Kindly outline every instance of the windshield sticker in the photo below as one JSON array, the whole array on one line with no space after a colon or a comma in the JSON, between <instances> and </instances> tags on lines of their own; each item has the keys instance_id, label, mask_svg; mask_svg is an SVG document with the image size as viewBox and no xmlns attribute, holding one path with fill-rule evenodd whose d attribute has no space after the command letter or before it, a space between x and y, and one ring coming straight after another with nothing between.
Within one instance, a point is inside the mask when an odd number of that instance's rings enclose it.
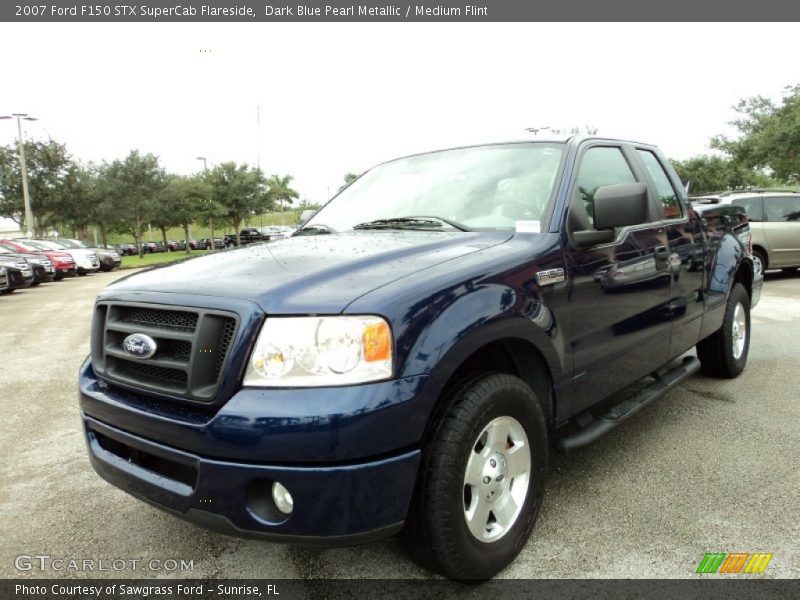
<instances>
[{"instance_id":1,"label":"windshield sticker","mask_svg":"<svg viewBox=\"0 0 800 600\"><path fill-rule=\"evenodd\" d=\"M541 233L541 225L539 220L517 220L515 223L515 228L516 232L523 233Z\"/></svg>"}]
</instances>

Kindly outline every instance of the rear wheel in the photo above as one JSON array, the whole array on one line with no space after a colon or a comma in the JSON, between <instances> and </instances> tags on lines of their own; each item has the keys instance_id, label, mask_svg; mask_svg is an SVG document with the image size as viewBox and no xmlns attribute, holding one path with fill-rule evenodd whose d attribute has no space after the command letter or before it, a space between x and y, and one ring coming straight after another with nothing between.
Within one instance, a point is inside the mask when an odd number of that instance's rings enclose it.
<instances>
[{"instance_id":1,"label":"rear wheel","mask_svg":"<svg viewBox=\"0 0 800 600\"><path fill-rule=\"evenodd\" d=\"M730 293L722 325L720 329L710 336L697 344L697 353L703 369L706 373L720 377L733 378L739 375L744 369L749 351L750 335L750 302L748 293L742 284L736 283Z\"/></svg>"},{"instance_id":2,"label":"rear wheel","mask_svg":"<svg viewBox=\"0 0 800 600\"><path fill-rule=\"evenodd\" d=\"M462 580L482 580L491 578L512 562L528 540L541 506L544 474L548 455L546 424L539 402L530 387L520 379L506 374L491 373L478 376L452 390L445 400L450 406L424 450L415 494L404 529L400 535L400 542L416 562L447 577Z\"/></svg>"}]
</instances>

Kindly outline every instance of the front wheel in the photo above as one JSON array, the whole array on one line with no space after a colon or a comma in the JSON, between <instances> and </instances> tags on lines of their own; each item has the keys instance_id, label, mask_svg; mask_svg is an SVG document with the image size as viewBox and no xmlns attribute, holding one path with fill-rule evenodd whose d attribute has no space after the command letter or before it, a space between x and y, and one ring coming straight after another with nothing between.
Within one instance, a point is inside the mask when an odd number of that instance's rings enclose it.
<instances>
[{"instance_id":1,"label":"front wheel","mask_svg":"<svg viewBox=\"0 0 800 600\"><path fill-rule=\"evenodd\" d=\"M750 336L750 300L746 289L742 284L738 283L733 287L729 296L723 321L722 327L713 334L697 344L697 353L703 369L708 374L720 377L729 378L737 377L745 368L749 350Z\"/></svg>"},{"instance_id":2,"label":"front wheel","mask_svg":"<svg viewBox=\"0 0 800 600\"><path fill-rule=\"evenodd\" d=\"M453 389L444 400L450 406L424 449L416 490L400 542L416 562L449 578L461 580L483 580L491 578L511 563L528 540L541 507L544 475L548 458L547 429L539 402L530 387L520 379L506 374L488 373L477 377Z\"/></svg>"}]
</instances>

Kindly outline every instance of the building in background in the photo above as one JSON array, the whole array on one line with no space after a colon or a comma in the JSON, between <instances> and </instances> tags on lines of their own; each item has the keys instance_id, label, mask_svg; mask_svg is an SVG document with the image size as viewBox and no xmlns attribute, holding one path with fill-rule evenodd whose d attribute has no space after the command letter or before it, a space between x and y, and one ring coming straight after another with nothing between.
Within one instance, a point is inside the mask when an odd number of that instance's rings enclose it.
<instances>
[{"instance_id":1,"label":"building in background","mask_svg":"<svg viewBox=\"0 0 800 600\"><path fill-rule=\"evenodd\" d=\"M16 222L9 218L0 217L0 238L8 238L23 237L24 233Z\"/></svg>"}]
</instances>

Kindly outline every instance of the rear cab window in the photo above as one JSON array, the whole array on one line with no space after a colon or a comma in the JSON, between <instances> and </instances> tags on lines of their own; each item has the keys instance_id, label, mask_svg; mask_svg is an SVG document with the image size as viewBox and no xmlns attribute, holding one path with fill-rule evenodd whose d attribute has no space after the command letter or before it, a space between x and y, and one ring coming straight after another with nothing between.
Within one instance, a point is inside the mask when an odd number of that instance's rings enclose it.
<instances>
[{"instance_id":1,"label":"rear cab window","mask_svg":"<svg viewBox=\"0 0 800 600\"><path fill-rule=\"evenodd\" d=\"M677 219L683 217L683 211L677 193L672 184L662 164L653 152L643 149L637 149L637 152L654 183L660 202L663 207L665 219Z\"/></svg>"}]
</instances>

